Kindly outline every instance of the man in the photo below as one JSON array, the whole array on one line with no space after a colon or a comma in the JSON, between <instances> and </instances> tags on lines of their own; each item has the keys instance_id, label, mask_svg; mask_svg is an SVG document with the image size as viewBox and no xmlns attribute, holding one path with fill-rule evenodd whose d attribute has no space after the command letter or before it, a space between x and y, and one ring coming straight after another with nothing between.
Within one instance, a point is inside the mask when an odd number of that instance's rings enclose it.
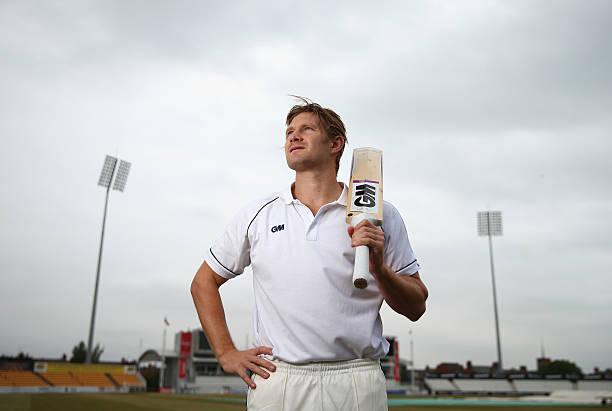
<instances>
[{"instance_id":1,"label":"man","mask_svg":"<svg viewBox=\"0 0 612 411\"><path fill-rule=\"evenodd\" d=\"M382 230L365 220L353 228L345 223L347 186L335 180L346 141L346 131L341 118L333 111L303 99L304 104L295 106L288 113L285 147L286 162L295 173L295 182L287 189L249 204L240 211L209 250L191 285L191 291L204 331L220 364L226 372L238 374L249 386L247 409L292 410L387 410L385 379L378 360L386 355L389 345L382 335L382 325L379 313L383 298L393 310L415 321L423 314L428 293L419 276L419 265L414 257L402 219L396 209L387 202L383 203L384 222ZM255 301L254 324L255 348L242 351L236 349L229 334L218 288L227 280L241 274L248 264L252 266ZM376 279L361 291L352 285L354 246L367 245L370 250L370 271Z\"/></svg>"}]
</instances>

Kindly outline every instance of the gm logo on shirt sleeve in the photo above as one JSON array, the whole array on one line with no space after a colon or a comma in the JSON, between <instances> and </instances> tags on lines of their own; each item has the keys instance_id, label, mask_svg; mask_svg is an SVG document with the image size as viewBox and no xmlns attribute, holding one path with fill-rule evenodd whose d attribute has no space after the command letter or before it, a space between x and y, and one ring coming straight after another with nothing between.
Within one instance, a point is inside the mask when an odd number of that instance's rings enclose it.
<instances>
[{"instance_id":1,"label":"gm logo on shirt sleeve","mask_svg":"<svg viewBox=\"0 0 612 411\"><path fill-rule=\"evenodd\" d=\"M271 232L274 233L284 230L284 224L282 224L280 225L274 226L271 228Z\"/></svg>"}]
</instances>

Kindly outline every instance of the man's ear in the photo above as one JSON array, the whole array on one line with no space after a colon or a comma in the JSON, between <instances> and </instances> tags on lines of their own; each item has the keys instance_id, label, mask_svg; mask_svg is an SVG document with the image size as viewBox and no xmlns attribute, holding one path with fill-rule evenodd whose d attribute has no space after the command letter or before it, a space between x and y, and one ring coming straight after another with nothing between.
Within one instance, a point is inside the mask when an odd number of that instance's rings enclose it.
<instances>
[{"instance_id":1,"label":"man's ear","mask_svg":"<svg viewBox=\"0 0 612 411\"><path fill-rule=\"evenodd\" d=\"M337 136L331 140L331 153L336 154L340 152L344 146L345 142L343 137L341 136Z\"/></svg>"}]
</instances>

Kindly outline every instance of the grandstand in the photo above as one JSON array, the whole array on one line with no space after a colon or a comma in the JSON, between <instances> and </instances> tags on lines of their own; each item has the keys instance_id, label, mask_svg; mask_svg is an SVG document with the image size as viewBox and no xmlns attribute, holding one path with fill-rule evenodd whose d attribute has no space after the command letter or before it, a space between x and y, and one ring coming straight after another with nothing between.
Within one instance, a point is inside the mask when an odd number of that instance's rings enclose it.
<instances>
[{"instance_id":1,"label":"grandstand","mask_svg":"<svg viewBox=\"0 0 612 411\"><path fill-rule=\"evenodd\" d=\"M568 391L575 390L575 383L568 379L539 380L540 379L532 380L527 379L523 380L514 380L514 384L517 392L528 394L549 394L555 391Z\"/></svg>"},{"instance_id":2,"label":"grandstand","mask_svg":"<svg viewBox=\"0 0 612 411\"><path fill-rule=\"evenodd\" d=\"M425 381L426 386L427 386L432 394L437 395L451 394L462 391L454 383L452 379L444 378L437 378L426 378Z\"/></svg>"},{"instance_id":3,"label":"grandstand","mask_svg":"<svg viewBox=\"0 0 612 411\"><path fill-rule=\"evenodd\" d=\"M40 373L40 376L44 378L52 386L62 387L81 386L80 382L69 372L63 371L53 371L49 372Z\"/></svg>"},{"instance_id":4,"label":"grandstand","mask_svg":"<svg viewBox=\"0 0 612 411\"><path fill-rule=\"evenodd\" d=\"M105 374L98 372L93 372L85 373L81 372L79 373L75 373L73 374L76 380L78 380L81 386L90 387L116 387L115 383Z\"/></svg>"},{"instance_id":5,"label":"grandstand","mask_svg":"<svg viewBox=\"0 0 612 411\"><path fill-rule=\"evenodd\" d=\"M529 378L476 378L461 376L446 376L428 375L425 379L425 386L432 395L487 395L510 396L541 395L549 395L555 392L576 392L580 391L605 392L612 392L612 380L601 380L585 379L579 380L557 377L548 379L541 376Z\"/></svg>"},{"instance_id":6,"label":"grandstand","mask_svg":"<svg viewBox=\"0 0 612 411\"><path fill-rule=\"evenodd\" d=\"M506 395L514 392L515 390L511 383L507 380L494 378L490 379L471 379L468 378L464 379L456 379L453 381L461 393L474 394L486 393L492 395Z\"/></svg>"},{"instance_id":7,"label":"grandstand","mask_svg":"<svg viewBox=\"0 0 612 411\"><path fill-rule=\"evenodd\" d=\"M572 397L599 393L604 396L612 394L612 371L608 369L604 371L595 368L592 374L582 375L579 371L566 374L553 374L535 371L529 371L526 366L521 366L517 369L505 370L499 370L496 362L490 365L473 365L469 360L464 368L460 363L442 362L434 368L427 366L423 373L423 388L431 394L435 395L520 396L528 396L532 398L539 396L549 396L554 393L563 393ZM543 356L537 359L538 370L543 369L543 365L550 363L550 359Z\"/></svg>"},{"instance_id":8,"label":"grandstand","mask_svg":"<svg viewBox=\"0 0 612 411\"><path fill-rule=\"evenodd\" d=\"M48 386L48 384L42 379L31 371L0 371L0 386L9 387L15 386L17 387L26 386L35 387Z\"/></svg>"},{"instance_id":9,"label":"grandstand","mask_svg":"<svg viewBox=\"0 0 612 411\"><path fill-rule=\"evenodd\" d=\"M114 381L116 385L120 387L137 388L141 388L143 383L136 374L109 373L109 377Z\"/></svg>"},{"instance_id":10,"label":"grandstand","mask_svg":"<svg viewBox=\"0 0 612 411\"><path fill-rule=\"evenodd\" d=\"M144 390L146 386L145 379L136 371L136 365L112 364L83 364L64 362L40 361L32 361L23 363L3 364L4 368L9 368L0 371L0 393L53 392L124 392L136 390Z\"/></svg>"},{"instance_id":11,"label":"grandstand","mask_svg":"<svg viewBox=\"0 0 612 411\"><path fill-rule=\"evenodd\" d=\"M581 391L612 391L612 380L601 380L588 379L584 380L577 380L577 389Z\"/></svg>"}]
</instances>

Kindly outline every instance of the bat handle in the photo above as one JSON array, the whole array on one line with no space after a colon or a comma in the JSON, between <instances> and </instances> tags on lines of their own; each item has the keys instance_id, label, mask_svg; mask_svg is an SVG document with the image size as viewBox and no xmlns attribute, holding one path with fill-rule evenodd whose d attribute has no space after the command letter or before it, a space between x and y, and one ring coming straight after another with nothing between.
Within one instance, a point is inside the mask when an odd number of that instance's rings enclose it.
<instances>
[{"instance_id":1,"label":"bat handle","mask_svg":"<svg viewBox=\"0 0 612 411\"><path fill-rule=\"evenodd\" d=\"M367 287L371 275L369 271L369 247L364 245L356 247L353 277L353 283L356 288L363 289ZM353 217L350 224L354 227L362 221L368 219L371 223L376 220L364 213L362 213Z\"/></svg>"},{"instance_id":2,"label":"bat handle","mask_svg":"<svg viewBox=\"0 0 612 411\"><path fill-rule=\"evenodd\" d=\"M353 276L353 283L356 288L362 289L366 288L368 284L368 280L370 276L369 267L369 250L368 246L363 245L356 247L355 256L355 262Z\"/></svg>"}]
</instances>

